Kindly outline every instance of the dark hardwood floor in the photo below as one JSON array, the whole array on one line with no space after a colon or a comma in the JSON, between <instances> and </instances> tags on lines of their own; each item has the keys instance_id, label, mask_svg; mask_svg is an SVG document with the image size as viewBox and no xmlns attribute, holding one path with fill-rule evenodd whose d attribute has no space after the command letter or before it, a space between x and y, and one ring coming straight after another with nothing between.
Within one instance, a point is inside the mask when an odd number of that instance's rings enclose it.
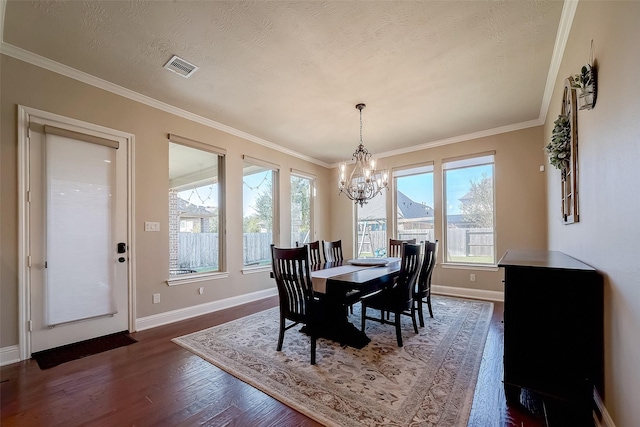
<instances>
[{"instance_id":1,"label":"dark hardwood floor","mask_svg":"<svg viewBox=\"0 0 640 427\"><path fill-rule=\"evenodd\" d=\"M171 342L171 338L220 324L277 305L277 297L132 334L138 343L67 363L42 371L32 359L0 368L1 426L75 426L80 425L103 426L195 425L236 426L315 426L319 424L276 400L257 390ZM469 423L472 427L503 426L536 427L545 425L542 416L533 416L521 407L507 407L502 385L503 326L502 321L503 303L494 303L494 312L481 366Z\"/></svg>"}]
</instances>

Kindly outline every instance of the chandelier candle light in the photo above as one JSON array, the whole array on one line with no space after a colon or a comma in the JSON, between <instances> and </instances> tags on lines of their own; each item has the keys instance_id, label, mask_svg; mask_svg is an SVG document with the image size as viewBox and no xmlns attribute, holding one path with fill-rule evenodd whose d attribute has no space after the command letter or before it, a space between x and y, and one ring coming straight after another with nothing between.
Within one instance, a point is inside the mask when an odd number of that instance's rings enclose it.
<instances>
[{"instance_id":1,"label":"chandelier candle light","mask_svg":"<svg viewBox=\"0 0 640 427\"><path fill-rule=\"evenodd\" d=\"M376 175L376 161L372 158L372 154L364 147L362 139L362 110L367 106L361 103L356 105L356 109L360 110L360 141L358 146L352 157L354 163L353 168L347 180L346 162L342 162L339 167L339 186L340 194L344 193L348 198L361 206L361 207L378 194L382 194L382 189L388 189L388 172L383 170Z\"/></svg>"}]
</instances>

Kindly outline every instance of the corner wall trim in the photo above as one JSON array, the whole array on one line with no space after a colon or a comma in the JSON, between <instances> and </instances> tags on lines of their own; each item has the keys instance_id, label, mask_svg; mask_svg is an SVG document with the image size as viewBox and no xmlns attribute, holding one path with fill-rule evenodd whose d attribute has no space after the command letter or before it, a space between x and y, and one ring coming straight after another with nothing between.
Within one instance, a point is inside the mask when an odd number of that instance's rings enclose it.
<instances>
[{"instance_id":1,"label":"corner wall trim","mask_svg":"<svg viewBox=\"0 0 640 427\"><path fill-rule=\"evenodd\" d=\"M20 358L19 349L18 345L11 346L0 348L0 366L3 366L15 363L20 362Z\"/></svg>"},{"instance_id":2,"label":"corner wall trim","mask_svg":"<svg viewBox=\"0 0 640 427\"><path fill-rule=\"evenodd\" d=\"M495 291L466 288L438 285L433 285L432 290L434 294L467 298L503 302L504 300L504 292L500 291Z\"/></svg>"},{"instance_id":3,"label":"corner wall trim","mask_svg":"<svg viewBox=\"0 0 640 427\"><path fill-rule=\"evenodd\" d=\"M596 419L597 426L602 427L615 427L615 425L605 406L603 401L598 392L594 386L593 396L596 406L601 415L601 419Z\"/></svg>"},{"instance_id":4,"label":"corner wall trim","mask_svg":"<svg viewBox=\"0 0 640 427\"><path fill-rule=\"evenodd\" d=\"M136 319L136 331L140 331L168 324L232 307L277 295L277 288L273 288L224 299L171 311Z\"/></svg>"}]
</instances>

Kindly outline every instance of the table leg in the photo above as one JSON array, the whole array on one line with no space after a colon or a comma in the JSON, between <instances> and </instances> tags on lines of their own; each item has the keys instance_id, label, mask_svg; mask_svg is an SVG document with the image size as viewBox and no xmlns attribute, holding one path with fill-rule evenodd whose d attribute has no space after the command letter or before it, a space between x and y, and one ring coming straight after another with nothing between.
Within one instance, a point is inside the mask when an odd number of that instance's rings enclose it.
<instances>
[{"instance_id":1,"label":"table leg","mask_svg":"<svg viewBox=\"0 0 640 427\"><path fill-rule=\"evenodd\" d=\"M329 339L344 345L359 349L365 347L371 340L365 333L348 321L346 308L344 300L331 298L321 298L317 306L317 318L316 325L318 337ZM303 332L307 332L303 327Z\"/></svg>"}]
</instances>

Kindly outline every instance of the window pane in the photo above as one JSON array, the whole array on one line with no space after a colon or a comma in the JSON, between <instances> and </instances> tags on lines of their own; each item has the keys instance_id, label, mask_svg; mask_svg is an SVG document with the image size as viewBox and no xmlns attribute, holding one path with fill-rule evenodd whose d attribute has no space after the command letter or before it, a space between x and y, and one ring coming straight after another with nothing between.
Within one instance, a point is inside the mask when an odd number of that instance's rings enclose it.
<instances>
[{"instance_id":1,"label":"window pane","mask_svg":"<svg viewBox=\"0 0 640 427\"><path fill-rule=\"evenodd\" d=\"M385 257L387 248L387 238L386 203L386 199L384 195L379 195L368 201L363 207L357 206L357 258L372 257Z\"/></svg>"},{"instance_id":2,"label":"window pane","mask_svg":"<svg viewBox=\"0 0 640 427\"><path fill-rule=\"evenodd\" d=\"M495 264L494 229L494 198L493 163L481 165L461 167L454 169L447 169L445 164L444 178L445 182L446 238L446 262L489 264Z\"/></svg>"},{"instance_id":3,"label":"window pane","mask_svg":"<svg viewBox=\"0 0 640 427\"><path fill-rule=\"evenodd\" d=\"M174 275L219 271L219 245L220 239L219 226L219 178L218 174L219 164L223 158L213 153L169 142L169 171L170 183L169 197L170 211L169 228L170 250L170 276Z\"/></svg>"},{"instance_id":4,"label":"window pane","mask_svg":"<svg viewBox=\"0 0 640 427\"><path fill-rule=\"evenodd\" d=\"M291 246L294 247L297 242L301 244L310 242L311 234L311 203L312 179L291 175Z\"/></svg>"},{"instance_id":5,"label":"window pane","mask_svg":"<svg viewBox=\"0 0 640 427\"><path fill-rule=\"evenodd\" d=\"M416 174L411 174L411 170L403 170L398 174L394 173L395 178L396 198L396 203L397 239L410 239L415 238L417 242L424 241L434 241L434 213L433 208L434 204L433 177L432 166L429 166L429 172L423 172L425 167L415 169Z\"/></svg>"},{"instance_id":6,"label":"window pane","mask_svg":"<svg viewBox=\"0 0 640 427\"><path fill-rule=\"evenodd\" d=\"M274 184L274 170L244 162L243 171L243 266L267 265L271 263L270 246L273 242L274 214L273 192Z\"/></svg>"}]
</instances>

